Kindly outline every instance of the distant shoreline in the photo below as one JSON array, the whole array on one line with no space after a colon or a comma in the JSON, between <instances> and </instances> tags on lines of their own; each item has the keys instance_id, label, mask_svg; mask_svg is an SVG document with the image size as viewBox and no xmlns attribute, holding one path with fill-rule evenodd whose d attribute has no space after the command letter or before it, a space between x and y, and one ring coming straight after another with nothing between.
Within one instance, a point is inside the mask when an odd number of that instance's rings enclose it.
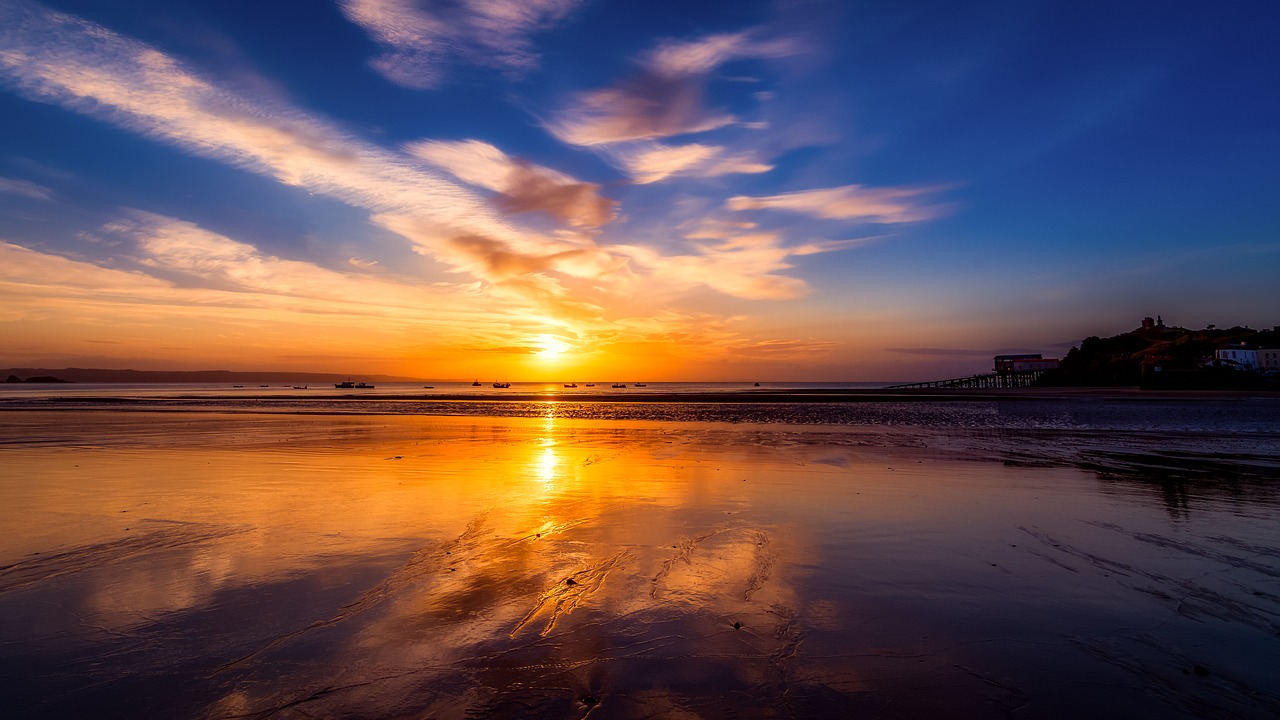
<instances>
[{"instance_id":1,"label":"distant shoreline","mask_svg":"<svg viewBox=\"0 0 1280 720\"><path fill-rule=\"evenodd\" d=\"M230 397L176 393L159 396L135 397L108 395L53 395L48 399L67 404L46 409L76 410L80 406L105 404L118 408L154 408L180 401L214 407L225 402L263 402L301 407L315 404L353 402L384 403L394 402L511 403L561 402L565 403L708 404L935 402L1007 402L1079 399L1083 400L1148 401L1175 400L1280 399L1280 392L1251 390L1145 390L1135 387L1074 387L1066 388L956 389L838 389L730 390L715 392L654 392L518 393L490 392L472 394L430 393L365 394L360 392L286 395L247 394ZM0 410L34 409L29 405L0 403Z\"/></svg>"}]
</instances>

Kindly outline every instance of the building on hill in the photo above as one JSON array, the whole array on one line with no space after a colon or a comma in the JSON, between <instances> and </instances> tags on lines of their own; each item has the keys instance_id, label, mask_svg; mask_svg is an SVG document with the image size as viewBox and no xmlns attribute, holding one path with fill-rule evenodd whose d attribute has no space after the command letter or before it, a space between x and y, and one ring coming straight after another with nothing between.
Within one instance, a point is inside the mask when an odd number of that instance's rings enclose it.
<instances>
[{"instance_id":1,"label":"building on hill","mask_svg":"<svg viewBox=\"0 0 1280 720\"><path fill-rule=\"evenodd\" d=\"M1256 351L1257 359L1257 366L1260 371L1270 373L1275 373L1280 372L1280 349L1276 348L1263 348Z\"/></svg>"},{"instance_id":2,"label":"building on hill","mask_svg":"<svg viewBox=\"0 0 1280 720\"><path fill-rule=\"evenodd\" d=\"M1242 343L1237 344L1229 344L1218 347L1215 354L1216 364L1242 370L1254 371L1259 369L1259 362L1258 351Z\"/></svg>"}]
</instances>

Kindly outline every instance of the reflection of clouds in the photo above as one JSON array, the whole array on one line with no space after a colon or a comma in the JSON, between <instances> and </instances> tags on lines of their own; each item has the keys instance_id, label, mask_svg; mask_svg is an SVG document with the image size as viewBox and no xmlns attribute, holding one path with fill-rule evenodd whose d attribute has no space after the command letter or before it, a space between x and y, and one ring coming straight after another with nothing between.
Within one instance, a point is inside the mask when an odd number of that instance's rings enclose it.
<instances>
[{"instance_id":1,"label":"reflection of clouds","mask_svg":"<svg viewBox=\"0 0 1280 720\"><path fill-rule=\"evenodd\" d=\"M783 656L789 635L774 633L776 606L797 606L787 574L774 568L771 540L782 532L726 512L719 468L693 465L688 453L657 460L651 450L669 446L666 433L547 418L478 422L475 418L307 419L302 434L326 452L263 447L273 433L281 447L291 445L299 430L296 418L252 421L255 445L214 452L170 452L172 443L229 443L246 421L230 420L222 434L209 425L190 435L184 419L161 425L172 432L147 449L87 454L103 484L96 503L115 508L128 493L168 494L163 512L174 519L244 524L254 531L196 545L115 559L83 582L95 593L80 616L114 630L146 635L159 655L170 650L203 670L257 651L206 691L225 694L225 714L247 714L310 695L316 681L337 689L303 701L318 715L392 716L383 697L438 711L456 700L450 688L494 688L497 702L511 700L505 688L540 674L562 688L574 672L643 637L670 637L671 670L699 677L709 664L729 667L734 688L748 685L744 667L764 673L769 655ZM648 655L611 664L607 682L626 684L645 675ZM163 484L177 463L202 467L201 477ZM183 637L235 637L234 643L182 648ZM656 599L648 593L663 562L680 563L663 577ZM287 609L287 618L250 613L253 607ZM672 675L675 696L694 686ZM308 599L319 588L331 594L328 604ZM213 626L240 614L245 627ZM529 617L538 632L514 632ZM736 633L735 620L760 634ZM672 546L691 547L683 559Z\"/></svg>"},{"instance_id":2,"label":"reflection of clouds","mask_svg":"<svg viewBox=\"0 0 1280 720\"><path fill-rule=\"evenodd\" d=\"M122 630L152 621L155 615L194 608L232 581L235 557L228 549L210 546L158 557L144 558L139 562L115 563L110 572L96 573L94 586L86 598L87 620L94 625L115 630Z\"/></svg>"}]
</instances>

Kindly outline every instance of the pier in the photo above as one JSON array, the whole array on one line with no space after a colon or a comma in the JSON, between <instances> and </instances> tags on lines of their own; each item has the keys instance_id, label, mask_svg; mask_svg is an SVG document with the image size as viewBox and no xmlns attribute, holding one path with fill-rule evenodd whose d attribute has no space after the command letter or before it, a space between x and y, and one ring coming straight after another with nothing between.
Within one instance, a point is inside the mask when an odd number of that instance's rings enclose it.
<instances>
[{"instance_id":1,"label":"pier","mask_svg":"<svg viewBox=\"0 0 1280 720\"><path fill-rule=\"evenodd\" d=\"M905 389L955 388L974 389L1015 388L1033 387L1043 375L1046 370L1028 370L1030 371L989 373L958 378L894 385L883 388L892 390Z\"/></svg>"}]
</instances>

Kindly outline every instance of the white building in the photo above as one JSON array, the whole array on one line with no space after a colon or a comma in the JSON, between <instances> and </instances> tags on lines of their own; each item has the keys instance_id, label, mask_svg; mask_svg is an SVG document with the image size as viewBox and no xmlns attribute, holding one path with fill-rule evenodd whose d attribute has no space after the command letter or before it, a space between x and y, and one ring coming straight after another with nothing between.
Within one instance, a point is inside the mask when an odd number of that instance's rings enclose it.
<instances>
[{"instance_id":1,"label":"white building","mask_svg":"<svg viewBox=\"0 0 1280 720\"><path fill-rule=\"evenodd\" d=\"M1280 372L1280 349L1274 348L1264 348L1256 351L1258 364L1258 369L1264 372Z\"/></svg>"},{"instance_id":2,"label":"white building","mask_svg":"<svg viewBox=\"0 0 1280 720\"><path fill-rule=\"evenodd\" d=\"M1243 370L1258 370L1259 364L1258 351L1241 344L1239 345L1224 345L1216 350L1216 359L1218 364Z\"/></svg>"}]
</instances>

